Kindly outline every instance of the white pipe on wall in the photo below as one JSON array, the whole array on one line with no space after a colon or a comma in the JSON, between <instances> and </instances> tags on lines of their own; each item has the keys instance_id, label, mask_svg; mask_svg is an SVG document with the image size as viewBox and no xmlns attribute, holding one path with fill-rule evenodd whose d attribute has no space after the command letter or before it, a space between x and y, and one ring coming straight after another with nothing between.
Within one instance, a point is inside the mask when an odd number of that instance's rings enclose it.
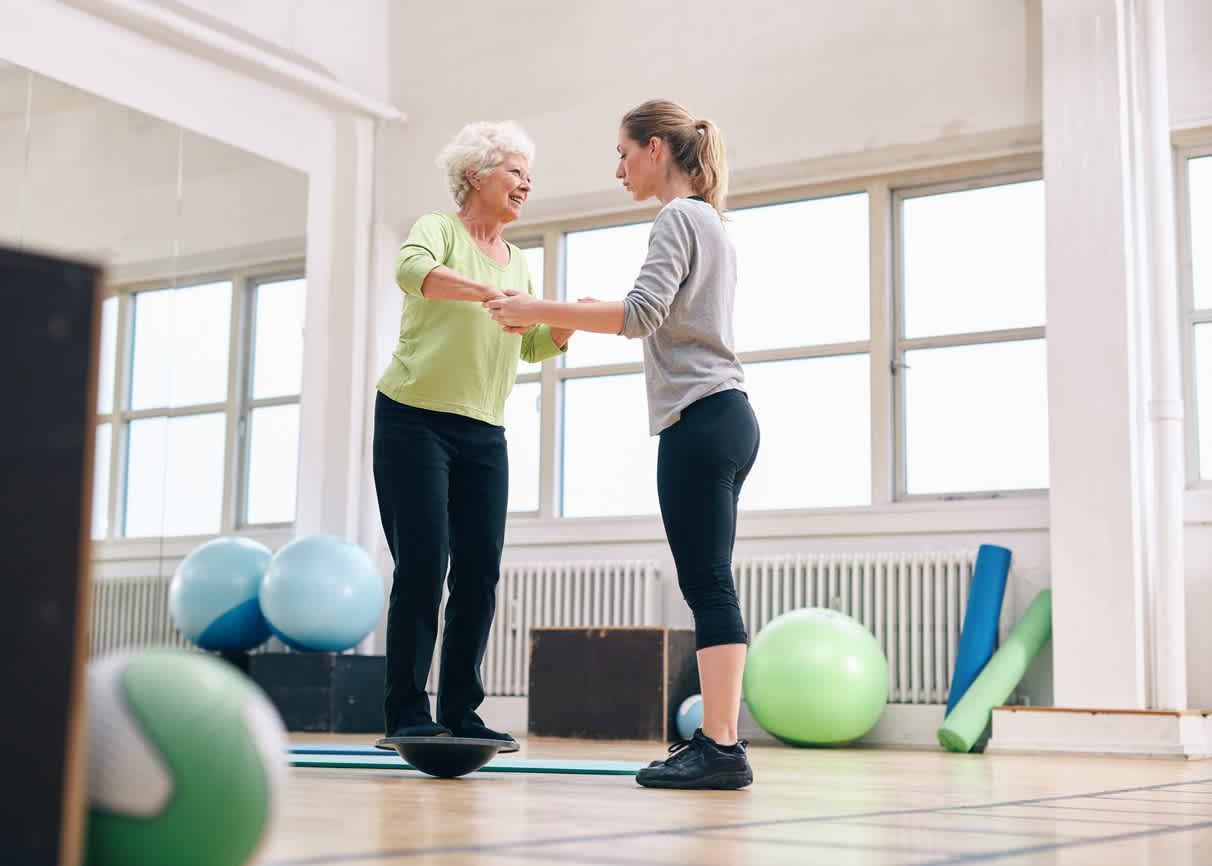
<instances>
[{"instance_id":1,"label":"white pipe on wall","mask_svg":"<svg viewBox=\"0 0 1212 866\"><path fill-rule=\"evenodd\" d=\"M1143 499L1149 530L1146 541L1146 609L1151 630L1150 703L1154 709L1187 709L1183 490L1185 486L1182 371L1180 358L1176 231L1164 4L1147 0L1122 0L1130 79L1126 91L1136 98L1132 134L1136 158L1133 162L1135 272L1145 343L1149 347L1140 359L1147 419L1143 419L1152 458L1151 484Z\"/></svg>"}]
</instances>

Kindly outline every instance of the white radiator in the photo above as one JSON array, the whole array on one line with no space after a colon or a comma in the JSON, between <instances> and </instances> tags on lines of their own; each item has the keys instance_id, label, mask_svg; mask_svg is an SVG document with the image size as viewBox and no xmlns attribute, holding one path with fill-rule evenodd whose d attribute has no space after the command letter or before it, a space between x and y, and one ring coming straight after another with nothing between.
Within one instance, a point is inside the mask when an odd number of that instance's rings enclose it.
<instances>
[{"instance_id":1,"label":"white radiator","mask_svg":"<svg viewBox=\"0 0 1212 866\"><path fill-rule=\"evenodd\" d=\"M656 562L619 560L504 565L497 591L497 609L482 670L486 691L493 695L526 695L529 681L529 629L536 626L637 626L658 624L660 599ZM191 646L171 620L168 607L169 576L93 580L91 592L91 625L90 654L97 655L120 649L153 646ZM428 685L430 692L436 691L441 638L440 634Z\"/></svg>"},{"instance_id":2,"label":"white radiator","mask_svg":"<svg viewBox=\"0 0 1212 866\"><path fill-rule=\"evenodd\" d=\"M889 702L913 704L946 704L976 556L975 552L786 556L734 561L733 568L741 609L751 640L775 616L801 607L826 607L848 614L863 623L875 635L888 660L890 677Z\"/></svg>"},{"instance_id":3,"label":"white radiator","mask_svg":"<svg viewBox=\"0 0 1212 866\"><path fill-rule=\"evenodd\" d=\"M976 552L939 553L782 556L735 560L733 569L744 620L752 639L773 617L798 607L831 607L855 617L873 632L888 658L890 673L890 702L934 704L946 703ZM581 561L504 565L497 595L497 610L481 673L488 695L526 695L529 681L529 629L538 626L631 626L659 624L660 590L655 561ZM90 655L131 647L190 645L172 623L168 608L169 576L96 580L92 582ZM431 694L437 687L440 636L428 685Z\"/></svg>"},{"instance_id":4,"label":"white radiator","mask_svg":"<svg viewBox=\"0 0 1212 866\"><path fill-rule=\"evenodd\" d=\"M91 604L89 654L95 656L122 649L156 646L192 646L176 627L171 618L168 605L170 576L141 577L92 580L90 604Z\"/></svg>"},{"instance_id":5,"label":"white radiator","mask_svg":"<svg viewBox=\"0 0 1212 866\"><path fill-rule=\"evenodd\" d=\"M556 626L638 626L659 624L659 592L656 561L582 561L575 562L512 564L503 566L497 593L497 609L482 668L482 676L486 692L491 695L524 696L529 692L529 630L533 627ZM441 640L440 635L427 690L436 694Z\"/></svg>"}]
</instances>

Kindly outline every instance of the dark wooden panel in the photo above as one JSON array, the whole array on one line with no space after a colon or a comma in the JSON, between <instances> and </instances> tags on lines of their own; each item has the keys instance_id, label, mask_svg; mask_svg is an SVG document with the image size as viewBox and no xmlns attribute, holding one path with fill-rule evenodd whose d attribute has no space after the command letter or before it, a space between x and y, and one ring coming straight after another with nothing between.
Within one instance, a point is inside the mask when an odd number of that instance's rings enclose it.
<instances>
[{"instance_id":1,"label":"dark wooden panel","mask_svg":"<svg viewBox=\"0 0 1212 866\"><path fill-rule=\"evenodd\" d=\"M93 463L100 270L88 265L0 248L0 401L5 417L0 426L0 533L3 549L4 604L0 604L0 681L7 696L21 696L0 717L0 749L8 788L0 814L1 860L24 864L75 864L79 858L85 809L86 745L83 723L83 680L87 641L89 535Z\"/></svg>"},{"instance_id":2,"label":"dark wooden panel","mask_svg":"<svg viewBox=\"0 0 1212 866\"><path fill-rule=\"evenodd\" d=\"M334 665L331 700L332 714L332 731L338 733L362 733L383 732L385 722L384 713L384 695L385 657L380 655L339 655Z\"/></svg>"},{"instance_id":3,"label":"dark wooden panel","mask_svg":"<svg viewBox=\"0 0 1212 866\"><path fill-rule=\"evenodd\" d=\"M531 735L596 739L665 739L671 729L669 665L670 629L658 627L609 627L601 628L536 628L531 630L528 714L528 730ZM680 672L686 663L679 660L674 667Z\"/></svg>"}]
</instances>

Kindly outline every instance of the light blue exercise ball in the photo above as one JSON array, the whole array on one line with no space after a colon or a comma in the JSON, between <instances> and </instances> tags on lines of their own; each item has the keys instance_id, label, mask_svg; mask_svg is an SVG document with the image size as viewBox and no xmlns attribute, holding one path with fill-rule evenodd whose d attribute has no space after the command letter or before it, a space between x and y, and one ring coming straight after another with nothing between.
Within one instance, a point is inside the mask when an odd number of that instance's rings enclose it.
<instances>
[{"instance_id":1,"label":"light blue exercise ball","mask_svg":"<svg viewBox=\"0 0 1212 866\"><path fill-rule=\"evenodd\" d=\"M687 698L680 704L676 716L676 727L680 736L685 739L690 739L693 735L695 730L702 727L703 714L702 709L702 694L696 694Z\"/></svg>"},{"instance_id":2,"label":"light blue exercise ball","mask_svg":"<svg viewBox=\"0 0 1212 866\"><path fill-rule=\"evenodd\" d=\"M271 559L260 588L261 609L273 633L288 646L296 650L319 652L340 652L355 646L369 634L378 622L384 603L383 579L371 556L359 546L342 537L328 534L314 534L297 539L282 547Z\"/></svg>"},{"instance_id":3,"label":"light blue exercise ball","mask_svg":"<svg viewBox=\"0 0 1212 866\"><path fill-rule=\"evenodd\" d=\"M257 541L240 537L220 537L196 547L182 560L171 578L169 592L169 611L174 624L187 639L203 649L224 652L240 652L254 648L268 639L271 633L258 602L259 589L272 555L270 549Z\"/></svg>"}]
</instances>

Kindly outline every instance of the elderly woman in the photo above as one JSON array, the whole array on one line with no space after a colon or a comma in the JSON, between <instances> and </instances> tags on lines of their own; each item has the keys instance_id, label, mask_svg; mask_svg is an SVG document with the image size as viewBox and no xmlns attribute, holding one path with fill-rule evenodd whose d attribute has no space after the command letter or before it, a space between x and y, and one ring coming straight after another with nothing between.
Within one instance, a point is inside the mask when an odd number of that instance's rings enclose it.
<instances>
[{"instance_id":1,"label":"elderly woman","mask_svg":"<svg viewBox=\"0 0 1212 866\"><path fill-rule=\"evenodd\" d=\"M535 362L562 352L572 331L543 325L504 332L480 304L506 292L532 292L525 256L501 237L504 226L517 219L531 189L529 170L535 147L522 129L513 123L478 122L464 127L440 155L458 211L427 213L414 224L396 259L396 282L404 292L399 341L377 385L373 445L373 469L381 520L395 565L387 615L385 713L387 736L452 736L500 739L509 751L518 747L510 734L490 730L476 712L485 695L479 671L493 617L507 510L508 468L503 413L520 358ZM425 688L432 661L444 577L448 583L435 723Z\"/></svg>"}]
</instances>

